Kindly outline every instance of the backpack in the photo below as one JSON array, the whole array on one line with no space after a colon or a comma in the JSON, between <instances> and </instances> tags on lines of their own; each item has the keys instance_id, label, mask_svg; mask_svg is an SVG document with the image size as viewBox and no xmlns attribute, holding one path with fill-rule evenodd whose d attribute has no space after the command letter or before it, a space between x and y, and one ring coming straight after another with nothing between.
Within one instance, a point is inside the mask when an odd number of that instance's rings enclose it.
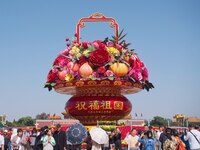
<instances>
[{"instance_id":1,"label":"backpack","mask_svg":"<svg viewBox=\"0 0 200 150\"><path fill-rule=\"evenodd\" d=\"M154 149L154 144L152 143L154 143L152 139L147 139L145 142L145 150L154 150L155 148Z\"/></svg>"}]
</instances>

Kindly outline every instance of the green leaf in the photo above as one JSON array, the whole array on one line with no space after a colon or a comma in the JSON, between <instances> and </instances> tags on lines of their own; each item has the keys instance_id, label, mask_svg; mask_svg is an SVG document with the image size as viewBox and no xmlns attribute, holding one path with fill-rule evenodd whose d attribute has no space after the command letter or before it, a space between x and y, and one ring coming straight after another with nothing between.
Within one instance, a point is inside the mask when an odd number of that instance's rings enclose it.
<instances>
[{"instance_id":1,"label":"green leaf","mask_svg":"<svg viewBox=\"0 0 200 150\"><path fill-rule=\"evenodd\" d=\"M102 67L110 66L114 63L112 62L110 62L106 64Z\"/></svg>"},{"instance_id":2,"label":"green leaf","mask_svg":"<svg viewBox=\"0 0 200 150\"><path fill-rule=\"evenodd\" d=\"M130 64L123 60L121 61L126 64L128 66L130 66Z\"/></svg>"},{"instance_id":3,"label":"green leaf","mask_svg":"<svg viewBox=\"0 0 200 150\"><path fill-rule=\"evenodd\" d=\"M125 34L121 37L119 39L120 42L127 34L128 33Z\"/></svg>"},{"instance_id":4,"label":"green leaf","mask_svg":"<svg viewBox=\"0 0 200 150\"><path fill-rule=\"evenodd\" d=\"M122 29L118 36L120 38L124 30L125 29Z\"/></svg>"},{"instance_id":5,"label":"green leaf","mask_svg":"<svg viewBox=\"0 0 200 150\"><path fill-rule=\"evenodd\" d=\"M116 41L116 37L114 36L111 37Z\"/></svg>"},{"instance_id":6,"label":"green leaf","mask_svg":"<svg viewBox=\"0 0 200 150\"><path fill-rule=\"evenodd\" d=\"M53 87L57 84L55 83L54 83L49 84Z\"/></svg>"},{"instance_id":7,"label":"green leaf","mask_svg":"<svg viewBox=\"0 0 200 150\"><path fill-rule=\"evenodd\" d=\"M48 90L51 91L52 89L51 85L50 87L49 85Z\"/></svg>"},{"instance_id":8,"label":"green leaf","mask_svg":"<svg viewBox=\"0 0 200 150\"><path fill-rule=\"evenodd\" d=\"M135 82L135 79L130 76L129 77L130 79Z\"/></svg>"},{"instance_id":9,"label":"green leaf","mask_svg":"<svg viewBox=\"0 0 200 150\"><path fill-rule=\"evenodd\" d=\"M51 84L47 82L46 84L45 82L44 88L46 88Z\"/></svg>"},{"instance_id":10,"label":"green leaf","mask_svg":"<svg viewBox=\"0 0 200 150\"><path fill-rule=\"evenodd\" d=\"M116 44L116 40L108 39L115 44Z\"/></svg>"},{"instance_id":11,"label":"green leaf","mask_svg":"<svg viewBox=\"0 0 200 150\"><path fill-rule=\"evenodd\" d=\"M125 45L125 49L126 48L132 44L130 43L129 43Z\"/></svg>"},{"instance_id":12,"label":"green leaf","mask_svg":"<svg viewBox=\"0 0 200 150\"><path fill-rule=\"evenodd\" d=\"M88 45L88 50L92 51L96 50L93 45Z\"/></svg>"},{"instance_id":13,"label":"green leaf","mask_svg":"<svg viewBox=\"0 0 200 150\"><path fill-rule=\"evenodd\" d=\"M114 77L108 77L108 79L113 81L114 79Z\"/></svg>"}]
</instances>

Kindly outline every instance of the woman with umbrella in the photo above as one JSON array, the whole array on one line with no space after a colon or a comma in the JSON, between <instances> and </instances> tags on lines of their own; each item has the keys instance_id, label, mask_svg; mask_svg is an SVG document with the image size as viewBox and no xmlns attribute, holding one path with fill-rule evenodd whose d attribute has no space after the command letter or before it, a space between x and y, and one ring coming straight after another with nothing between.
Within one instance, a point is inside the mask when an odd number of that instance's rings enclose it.
<instances>
[{"instance_id":1,"label":"woman with umbrella","mask_svg":"<svg viewBox=\"0 0 200 150\"><path fill-rule=\"evenodd\" d=\"M92 140L92 150L102 150L102 146L103 144L107 144L109 141L108 135L105 130L101 129L103 128L96 127L94 129L93 127L90 131L90 133Z\"/></svg>"},{"instance_id":2,"label":"woman with umbrella","mask_svg":"<svg viewBox=\"0 0 200 150\"><path fill-rule=\"evenodd\" d=\"M85 140L87 136L87 130L82 124L78 123L79 124L75 124L70 127L67 131L66 134L68 144L70 142L71 145L70 148L67 149L76 150L81 150L81 145Z\"/></svg>"}]
</instances>

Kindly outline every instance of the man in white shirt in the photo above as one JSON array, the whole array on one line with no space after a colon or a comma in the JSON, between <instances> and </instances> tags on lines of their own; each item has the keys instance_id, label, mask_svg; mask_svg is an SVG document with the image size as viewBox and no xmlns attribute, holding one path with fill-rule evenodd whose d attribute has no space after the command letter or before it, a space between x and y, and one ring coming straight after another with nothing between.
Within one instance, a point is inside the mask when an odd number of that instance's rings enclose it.
<instances>
[{"instance_id":1,"label":"man in white shirt","mask_svg":"<svg viewBox=\"0 0 200 150\"><path fill-rule=\"evenodd\" d=\"M159 150L163 149L161 147L161 142L159 140L161 133L163 133L164 127L162 126L160 126L159 129L156 134L157 146L157 148L155 149Z\"/></svg>"},{"instance_id":2,"label":"man in white shirt","mask_svg":"<svg viewBox=\"0 0 200 150\"><path fill-rule=\"evenodd\" d=\"M4 150L4 138L0 133L0 150Z\"/></svg>"},{"instance_id":3,"label":"man in white shirt","mask_svg":"<svg viewBox=\"0 0 200 150\"><path fill-rule=\"evenodd\" d=\"M189 141L190 149L193 150L200 150L200 132L197 130L193 128L195 127L191 124L190 123L188 127L189 129L189 130L185 136L184 135L184 140Z\"/></svg>"},{"instance_id":4,"label":"man in white shirt","mask_svg":"<svg viewBox=\"0 0 200 150\"><path fill-rule=\"evenodd\" d=\"M137 134L137 130L136 129L132 129L131 132L131 134L127 133L126 137L125 137L124 141L128 143L128 150L139 150L139 144L138 139L140 138L135 134Z\"/></svg>"}]
</instances>

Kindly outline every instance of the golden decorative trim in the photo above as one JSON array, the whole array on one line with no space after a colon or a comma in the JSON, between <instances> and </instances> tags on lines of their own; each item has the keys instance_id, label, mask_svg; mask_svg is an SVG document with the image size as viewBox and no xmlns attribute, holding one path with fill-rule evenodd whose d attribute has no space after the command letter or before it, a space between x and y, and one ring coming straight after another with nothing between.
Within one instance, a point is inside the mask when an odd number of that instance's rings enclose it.
<instances>
[{"instance_id":1,"label":"golden decorative trim","mask_svg":"<svg viewBox=\"0 0 200 150\"><path fill-rule=\"evenodd\" d=\"M142 84L128 81L120 80L113 80L115 81L107 80L80 80L78 81L69 82L65 82L57 83L57 84L54 88L58 93L65 94L72 94L72 95L76 94L80 94L93 96L98 95L108 95L108 96L112 95L131 94L137 93L143 89L143 85Z\"/></svg>"}]
</instances>

